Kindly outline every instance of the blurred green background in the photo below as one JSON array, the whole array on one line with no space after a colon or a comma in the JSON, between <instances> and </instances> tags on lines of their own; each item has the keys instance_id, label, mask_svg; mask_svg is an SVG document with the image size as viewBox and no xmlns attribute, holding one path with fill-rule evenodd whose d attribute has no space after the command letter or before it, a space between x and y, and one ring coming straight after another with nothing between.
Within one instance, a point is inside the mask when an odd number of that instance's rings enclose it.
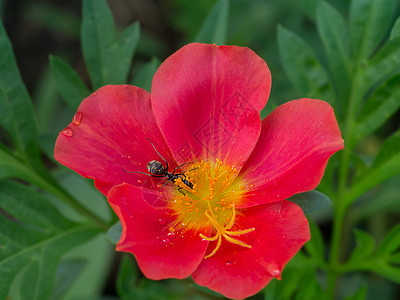
<instances>
[{"instance_id":1,"label":"blurred green background","mask_svg":"<svg viewBox=\"0 0 400 300\"><path fill-rule=\"evenodd\" d=\"M49 67L49 55L55 55L67 61L79 74L89 87L90 83L82 54L80 41L81 1L45 0L0 0L0 11L4 24L13 46L21 75L34 101L43 148L50 154L57 135L70 120L74 113L62 100L56 89ZM279 24L298 34L312 46L321 62L326 65L322 44L315 29L315 8L319 0L231 0L229 6L229 18L227 30L227 44L250 47L267 62L272 74L271 108L289 100L306 96L296 91L285 74L278 52L277 29ZM143 66L152 60L157 64L185 44L193 40L207 15L217 1L213 0L190 1L184 0L109 0L108 3L112 11L117 28L122 30L135 21L140 21L141 35L132 66L130 78L134 79ZM118 266L122 256L114 252L113 248L101 235L87 244L71 252L64 260L77 260L76 271L79 275L72 288L63 299L115 299L115 283ZM355 205L352 209L350 222L370 232L379 241L389 225L398 222L400 207L398 188L400 179L396 177L367 195L363 203L379 198L373 205ZM132 285L139 283L143 299L157 299L162 292L171 299L183 299L178 295L190 295L191 299L217 299L221 297L192 286L190 279L184 284L196 292L189 292L177 281L172 280L162 285L144 280L127 267L128 277L133 280ZM341 292L347 295L353 293L363 284L368 286L367 299L400 299L399 287L381 278L362 274L350 274L341 279ZM61 172L59 177L66 188L88 206L97 206L100 214L110 218L107 204L86 180L69 172ZM357 151L367 158L376 154L384 138L398 128L400 116L398 112L373 136L364 141ZM330 210L314 217L321 228L326 242L330 239L331 225ZM350 5L349 0L327 1L347 19ZM12 287L11 299L18 299L18 279ZM122 266L131 266L132 261L124 259ZM50 168L56 166L50 160L46 162ZM73 217L72 212L64 211L69 217ZM260 294L254 299L263 299L264 295ZM82 258L87 259L87 263L80 263ZM80 273L83 265L88 266ZM353 242L347 241L349 247Z\"/></svg>"}]
</instances>

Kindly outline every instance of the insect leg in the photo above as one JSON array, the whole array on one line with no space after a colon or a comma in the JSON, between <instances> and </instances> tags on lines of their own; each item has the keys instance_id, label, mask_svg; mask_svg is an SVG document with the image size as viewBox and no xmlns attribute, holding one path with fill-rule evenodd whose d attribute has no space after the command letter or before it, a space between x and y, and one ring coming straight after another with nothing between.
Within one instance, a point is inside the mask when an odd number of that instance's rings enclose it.
<instances>
[{"instance_id":1,"label":"insect leg","mask_svg":"<svg viewBox=\"0 0 400 300\"><path fill-rule=\"evenodd\" d=\"M172 173L173 174L174 174L176 170L185 165L193 163L194 161L190 162L188 162L180 165L175 168ZM197 169L197 168L193 169L188 171L191 171Z\"/></svg>"}]
</instances>

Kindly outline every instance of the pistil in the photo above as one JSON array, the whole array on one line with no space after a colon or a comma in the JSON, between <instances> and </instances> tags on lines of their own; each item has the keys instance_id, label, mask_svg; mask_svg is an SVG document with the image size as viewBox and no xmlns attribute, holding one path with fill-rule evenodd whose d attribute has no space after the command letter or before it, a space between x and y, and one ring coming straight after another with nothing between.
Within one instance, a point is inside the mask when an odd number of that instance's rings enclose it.
<instances>
[{"instance_id":1,"label":"pistil","mask_svg":"<svg viewBox=\"0 0 400 300\"><path fill-rule=\"evenodd\" d=\"M170 204L170 208L175 211L176 219L174 226L180 229L197 231L202 239L212 242L217 241L216 247L209 254L204 257L205 259L214 255L220 248L224 239L233 244L247 248L251 248L252 246L232 236L238 236L247 234L255 230L255 227L238 230L230 230L234 227L236 219L236 211L235 206L241 203L244 190L244 185L242 180L237 177L237 172L236 168L223 164L218 158L215 163L201 161L193 163L190 167L190 171L183 173L183 177L176 180L175 183L179 188ZM212 226L212 236L207 236L203 233L209 231Z\"/></svg>"}]
</instances>

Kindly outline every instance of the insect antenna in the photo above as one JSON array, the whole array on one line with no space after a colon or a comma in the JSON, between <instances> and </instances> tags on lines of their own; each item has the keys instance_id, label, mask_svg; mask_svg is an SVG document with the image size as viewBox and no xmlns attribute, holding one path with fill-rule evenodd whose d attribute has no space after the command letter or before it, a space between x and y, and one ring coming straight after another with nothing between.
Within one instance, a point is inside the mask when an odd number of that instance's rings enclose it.
<instances>
[{"instance_id":1,"label":"insect antenna","mask_svg":"<svg viewBox=\"0 0 400 300\"><path fill-rule=\"evenodd\" d=\"M163 159L166 164L167 168L165 169L168 170L169 165L165 158L158 152L155 146L152 141L148 138L146 136L146 138L151 144L156 153Z\"/></svg>"}]
</instances>

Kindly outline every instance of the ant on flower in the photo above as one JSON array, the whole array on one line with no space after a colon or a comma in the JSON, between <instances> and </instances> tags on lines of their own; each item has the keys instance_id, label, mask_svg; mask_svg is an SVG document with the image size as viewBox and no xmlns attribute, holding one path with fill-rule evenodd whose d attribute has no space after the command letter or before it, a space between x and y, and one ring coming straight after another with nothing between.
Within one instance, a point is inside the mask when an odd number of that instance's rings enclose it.
<instances>
[{"instance_id":1,"label":"ant on flower","mask_svg":"<svg viewBox=\"0 0 400 300\"><path fill-rule=\"evenodd\" d=\"M159 153L154 145L150 139L146 138L151 144L155 151L164 161L166 165L165 168L162 163L156 160L149 161L147 165L147 168L150 174L138 171L127 171L123 169L124 172L131 173L138 173L153 177L164 177L168 178L164 184L160 189L160 190L166 185L170 182L175 183L179 178L182 182L182 183L191 189L193 189L193 183L188 180L187 179L184 173L176 173L175 175L176 170L187 164L194 163L192 162L185 163L176 167L172 172L168 172L169 164L167 160ZM185 195L182 190L182 187L178 187L178 191ZM188 172L195 170L196 169L189 170Z\"/></svg>"}]
</instances>

